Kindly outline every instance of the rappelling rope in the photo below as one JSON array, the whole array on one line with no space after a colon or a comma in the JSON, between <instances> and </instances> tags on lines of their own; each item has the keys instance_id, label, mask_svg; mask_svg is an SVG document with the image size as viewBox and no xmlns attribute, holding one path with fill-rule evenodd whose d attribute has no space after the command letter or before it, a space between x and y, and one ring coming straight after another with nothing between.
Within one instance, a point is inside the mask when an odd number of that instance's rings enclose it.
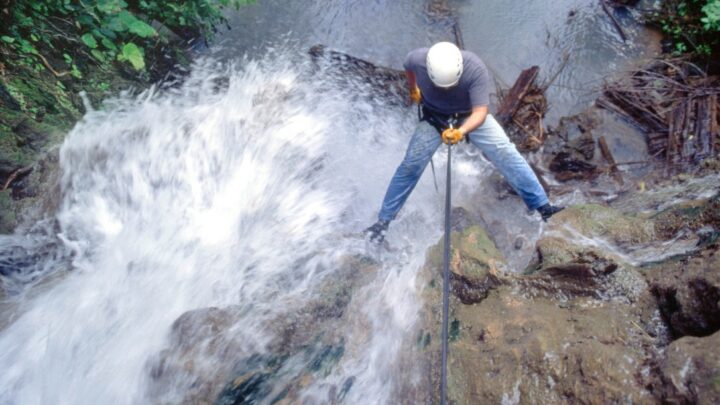
<instances>
[{"instance_id":1,"label":"rappelling rope","mask_svg":"<svg viewBox=\"0 0 720 405\"><path fill-rule=\"evenodd\" d=\"M451 214L451 152L452 144L448 144L447 173L445 203L445 225L444 248L443 292L443 309L442 332L442 357L441 380L441 404L445 405L447 400L447 367L448 345L448 329L449 307L449 277L450 273L449 269L450 253Z\"/></svg>"}]
</instances>

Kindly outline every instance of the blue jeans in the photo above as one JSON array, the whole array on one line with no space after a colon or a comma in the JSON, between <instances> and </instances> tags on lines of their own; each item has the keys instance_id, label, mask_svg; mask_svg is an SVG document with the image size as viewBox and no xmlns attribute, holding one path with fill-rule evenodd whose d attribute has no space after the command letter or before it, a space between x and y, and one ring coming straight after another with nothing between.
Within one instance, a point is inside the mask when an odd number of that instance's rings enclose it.
<instances>
[{"instance_id":1,"label":"blue jeans","mask_svg":"<svg viewBox=\"0 0 720 405\"><path fill-rule=\"evenodd\" d=\"M492 116L488 115L483 125L468 134L469 139L472 144L481 149L484 154L502 174L521 197L529 209L533 210L548 203L547 195L527 162L509 139L502 128ZM393 176L383 201L381 210L378 216L380 220L389 221L394 219L411 193L433 155L442 142L437 130L425 121L420 121L413 135L403 160Z\"/></svg>"}]
</instances>

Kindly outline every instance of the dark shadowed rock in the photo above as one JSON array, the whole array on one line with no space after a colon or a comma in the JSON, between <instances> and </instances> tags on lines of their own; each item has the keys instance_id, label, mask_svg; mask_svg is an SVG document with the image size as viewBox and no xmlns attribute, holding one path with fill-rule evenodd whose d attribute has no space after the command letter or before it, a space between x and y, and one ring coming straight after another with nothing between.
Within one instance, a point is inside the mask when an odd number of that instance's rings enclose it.
<instances>
[{"instance_id":1,"label":"dark shadowed rock","mask_svg":"<svg viewBox=\"0 0 720 405\"><path fill-rule=\"evenodd\" d=\"M358 94L364 94L375 100L394 105L409 105L405 75L403 71L383 67L350 55L330 49L323 45L315 45L308 51L315 65L322 69L322 73L326 80L333 77L340 80L345 86L349 80L361 84L355 88Z\"/></svg>"},{"instance_id":2,"label":"dark shadowed rock","mask_svg":"<svg viewBox=\"0 0 720 405\"><path fill-rule=\"evenodd\" d=\"M459 232L453 232L451 236L452 251L450 260L451 280L451 285L454 295L460 299L464 304L470 304L482 301L490 290L501 283L498 273L497 266L504 262L504 259L484 230L476 225ZM428 264L436 274L442 275L443 263L443 246L442 241L431 248L428 254Z\"/></svg>"},{"instance_id":3,"label":"dark shadowed rock","mask_svg":"<svg viewBox=\"0 0 720 405\"><path fill-rule=\"evenodd\" d=\"M682 404L696 404L711 405L720 403L720 349L720 331L710 336L702 338L690 337L684 337L672 343L666 350L666 356L660 363L661 380L656 388L663 403Z\"/></svg>"},{"instance_id":4,"label":"dark shadowed rock","mask_svg":"<svg viewBox=\"0 0 720 405\"><path fill-rule=\"evenodd\" d=\"M689 257L683 257L643 268L643 273L647 279L653 294L656 298L663 317L668 325L672 335L675 339L685 336L707 336L720 330L720 252L716 246Z\"/></svg>"}]
</instances>

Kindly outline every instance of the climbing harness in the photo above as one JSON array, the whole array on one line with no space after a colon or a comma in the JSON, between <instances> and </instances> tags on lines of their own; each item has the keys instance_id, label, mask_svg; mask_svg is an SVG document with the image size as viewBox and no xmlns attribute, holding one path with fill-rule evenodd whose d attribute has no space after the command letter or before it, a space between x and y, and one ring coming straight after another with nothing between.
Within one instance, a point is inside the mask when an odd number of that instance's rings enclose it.
<instances>
[{"instance_id":1,"label":"climbing harness","mask_svg":"<svg viewBox=\"0 0 720 405\"><path fill-rule=\"evenodd\" d=\"M447 400L447 367L448 345L448 329L449 307L449 274L450 248L451 214L451 156L452 144L448 144L447 173L445 203L445 225L444 248L443 290L443 308L442 331L442 357L441 380L441 404L445 405Z\"/></svg>"},{"instance_id":2,"label":"climbing harness","mask_svg":"<svg viewBox=\"0 0 720 405\"><path fill-rule=\"evenodd\" d=\"M462 122L470 116L472 112L463 112L450 114L446 114L435 110L421 103L418 107L418 115L420 121L425 121L436 129L440 134L446 129L452 126L453 127L457 126L457 124Z\"/></svg>"},{"instance_id":3,"label":"climbing harness","mask_svg":"<svg viewBox=\"0 0 720 405\"><path fill-rule=\"evenodd\" d=\"M450 127L454 127L459 123L465 120L471 113L466 113L444 114L433 110L427 107L422 102L417 105L418 120L427 122L437 130L440 135L443 131L443 130ZM433 178L435 190L439 195L439 190L434 162L433 158L431 157L430 162ZM469 144L469 138L467 135L465 138Z\"/></svg>"}]
</instances>

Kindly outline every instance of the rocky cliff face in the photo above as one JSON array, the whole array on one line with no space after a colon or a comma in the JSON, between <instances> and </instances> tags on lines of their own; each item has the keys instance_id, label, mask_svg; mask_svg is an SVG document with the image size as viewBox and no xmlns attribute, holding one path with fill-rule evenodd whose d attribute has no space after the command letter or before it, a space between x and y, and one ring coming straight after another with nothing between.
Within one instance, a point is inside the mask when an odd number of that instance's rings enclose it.
<instances>
[{"instance_id":1,"label":"rocky cliff face","mask_svg":"<svg viewBox=\"0 0 720 405\"><path fill-rule=\"evenodd\" d=\"M643 214L627 213L609 206L589 205L570 207L553 218L536 245L536 256L524 275L498 270L504 266L491 240L481 227L471 226L453 235L451 325L449 372L450 399L459 404L486 403L717 403L720 398L720 362L715 348L720 337L720 263L718 259L718 194L711 198L687 202ZM438 341L440 320L441 244L429 252L428 263L424 270L427 279L425 321L433 342ZM680 239L693 241L690 251L662 257ZM435 370L439 370L439 351L436 346L427 352ZM635 194L636 204L646 196Z\"/></svg>"},{"instance_id":2,"label":"rocky cliff face","mask_svg":"<svg viewBox=\"0 0 720 405\"><path fill-rule=\"evenodd\" d=\"M457 404L498 403L506 404L717 403L720 399L720 269L718 207L720 195L658 207L655 193L628 195L613 206L593 204L573 206L554 216L535 245L536 254L524 273L508 269L501 254L483 227L468 220L457 223L452 235L449 382L450 401ZM308 306L280 313L262 325L243 325L239 308L207 308L186 313L175 322L167 348L148 364L150 396L159 402L216 403L301 402L307 388L333 371L351 347L332 331L349 322L347 306L363 305L351 295L374 277L378 264L366 257L349 257ZM427 263L421 271L423 310L416 335L402 344L408 348L397 361L399 373L420 369L424 381L396 382L395 397L415 403L437 402L440 370L440 353L442 240L428 251ZM283 330L258 353L251 343L237 339L237 327ZM355 382L351 377L332 388L329 403L341 403Z\"/></svg>"}]
</instances>

